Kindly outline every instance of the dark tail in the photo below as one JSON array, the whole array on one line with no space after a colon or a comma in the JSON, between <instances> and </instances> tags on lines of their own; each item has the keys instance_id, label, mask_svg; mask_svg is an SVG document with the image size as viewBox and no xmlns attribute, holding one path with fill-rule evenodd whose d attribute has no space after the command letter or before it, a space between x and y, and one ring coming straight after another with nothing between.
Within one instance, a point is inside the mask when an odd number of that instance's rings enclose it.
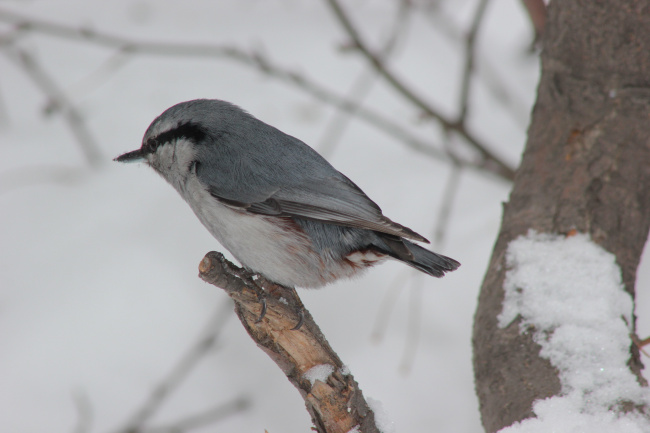
<instances>
[{"instance_id":1,"label":"dark tail","mask_svg":"<svg viewBox=\"0 0 650 433\"><path fill-rule=\"evenodd\" d=\"M433 252L404 239L388 235L390 236L382 236L382 240L386 243L389 248L388 254L392 257L403 262L412 267L422 272L438 278L444 276L446 272L454 271L460 266L459 262L450 258Z\"/></svg>"}]
</instances>

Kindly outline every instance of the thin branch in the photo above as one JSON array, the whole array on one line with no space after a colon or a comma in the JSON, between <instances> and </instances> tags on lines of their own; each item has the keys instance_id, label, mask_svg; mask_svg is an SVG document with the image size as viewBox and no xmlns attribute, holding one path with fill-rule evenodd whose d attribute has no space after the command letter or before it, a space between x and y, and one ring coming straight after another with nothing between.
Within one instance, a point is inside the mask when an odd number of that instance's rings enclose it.
<instances>
[{"instance_id":1,"label":"thin branch","mask_svg":"<svg viewBox=\"0 0 650 433\"><path fill-rule=\"evenodd\" d=\"M104 62L97 66L95 70L91 72L81 80L73 84L67 89L69 94L74 97L76 95L80 96L86 94L102 85L114 76L118 71L126 66L128 62L132 60L132 56L122 50L118 50L111 54Z\"/></svg>"},{"instance_id":2,"label":"thin branch","mask_svg":"<svg viewBox=\"0 0 650 433\"><path fill-rule=\"evenodd\" d=\"M440 247L444 241L445 235L445 230L448 225L453 205L453 201L456 196L460 184L461 172L462 169L458 166L452 164L450 173L447 181L447 185L439 208L436 226L434 232L433 241L436 246Z\"/></svg>"},{"instance_id":3,"label":"thin branch","mask_svg":"<svg viewBox=\"0 0 650 433\"><path fill-rule=\"evenodd\" d=\"M91 431L93 416L92 405L86 393L82 391L72 393L73 400L77 413L77 422L73 430L73 433L88 433Z\"/></svg>"},{"instance_id":4,"label":"thin branch","mask_svg":"<svg viewBox=\"0 0 650 433\"><path fill-rule=\"evenodd\" d=\"M472 147L479 152L483 160L479 165L486 169L495 173L508 180L514 180L514 169L498 157L467 130L464 123L452 120L443 115L440 111L424 100L414 91L409 88L405 83L389 70L379 57L367 46L337 0L326 0L332 10L334 15L338 20L351 39L354 45L377 70L384 79L399 93L427 116L437 120L444 128L458 133Z\"/></svg>"},{"instance_id":5,"label":"thin branch","mask_svg":"<svg viewBox=\"0 0 650 433\"><path fill-rule=\"evenodd\" d=\"M390 283L381 303L376 318L371 334L371 339L378 343L384 336L389 323L390 316L396 304L397 299L404 287L403 281L412 275L416 280L419 276L419 273L413 273L411 269L405 269L395 276L394 280ZM444 231L448 224L453 204L453 200L457 193L460 182L461 168L456 165L452 165L443 197L440 204L436 224L432 238L435 246L440 247L444 241ZM420 314L422 303L412 302L412 307L410 311L409 319ZM405 353L411 350L407 341ZM410 322L409 328L413 328L414 324ZM408 358L404 353L403 360ZM406 337L410 339L410 332Z\"/></svg>"},{"instance_id":6,"label":"thin branch","mask_svg":"<svg viewBox=\"0 0 650 433\"><path fill-rule=\"evenodd\" d=\"M497 102L502 104L506 110L523 129L528 125L528 115L529 107L516 95L513 92L510 85L501 78L492 64L492 58L481 55L481 53L475 51L474 68L476 77L484 83L486 90L490 92ZM446 15L438 8L424 8L424 11L431 22L433 29L449 39L451 42L455 42L466 45L467 35L464 31L457 27L452 17Z\"/></svg>"},{"instance_id":7,"label":"thin branch","mask_svg":"<svg viewBox=\"0 0 650 433\"><path fill-rule=\"evenodd\" d=\"M381 341L384 337L390 321L391 314L397 304L396 302L404 287L403 281L410 273L410 269L405 268L395 275L395 276L389 285L383 297L376 315L375 323L371 332L371 340L377 343Z\"/></svg>"},{"instance_id":8,"label":"thin branch","mask_svg":"<svg viewBox=\"0 0 650 433\"><path fill-rule=\"evenodd\" d=\"M83 116L72 103L54 80L41 66L38 62L35 57L23 50L17 49L14 56L7 50L7 57L13 61L22 68L33 82L48 98L48 105L62 113L64 118L82 149L87 161L91 166L96 167L100 165L104 160L95 139L92 135L87 127Z\"/></svg>"},{"instance_id":9,"label":"thin branch","mask_svg":"<svg viewBox=\"0 0 650 433\"><path fill-rule=\"evenodd\" d=\"M422 312L423 308L422 295L422 275L414 275L411 280L412 286L410 292L410 305L408 319L408 331L406 334L406 338L399 369L402 374L408 375L412 369L416 356L420 341L420 337L422 325Z\"/></svg>"},{"instance_id":10,"label":"thin branch","mask_svg":"<svg viewBox=\"0 0 650 433\"><path fill-rule=\"evenodd\" d=\"M547 16L547 8L544 0L521 0L524 6L532 23L535 35L533 46L540 40L545 28Z\"/></svg>"},{"instance_id":11,"label":"thin branch","mask_svg":"<svg viewBox=\"0 0 650 433\"><path fill-rule=\"evenodd\" d=\"M90 173L89 168L52 164L38 164L36 165L26 166L11 169L0 172L0 195L21 188L41 184L49 184L53 183L70 184L78 183L85 179Z\"/></svg>"},{"instance_id":12,"label":"thin branch","mask_svg":"<svg viewBox=\"0 0 650 433\"><path fill-rule=\"evenodd\" d=\"M446 162L456 157L441 150L437 147L419 138L389 118L377 112L361 106L354 101L340 96L311 81L302 75L284 70L270 62L270 60L259 55L254 55L254 65L266 74L292 84L319 100L366 121L370 125L399 140L413 150L438 160ZM468 161L455 160L460 164L481 170L485 168Z\"/></svg>"},{"instance_id":13,"label":"thin branch","mask_svg":"<svg viewBox=\"0 0 650 433\"><path fill-rule=\"evenodd\" d=\"M321 144L318 148L319 152L326 158L330 156L343 134L352 119L351 114L361 107L361 103L370 92L372 88L377 81L377 71L370 64L357 78L353 84L347 96L348 100L358 101L356 107L349 111L338 110L335 115L326 128L326 130L321 140ZM385 59L393 52L406 25L411 5L410 1L406 0L401 0L399 4L394 22L387 38L380 51L380 56Z\"/></svg>"},{"instance_id":14,"label":"thin branch","mask_svg":"<svg viewBox=\"0 0 650 433\"><path fill-rule=\"evenodd\" d=\"M0 128L9 124L10 122L9 113L7 109L6 103L4 96L1 91L2 90L0 87Z\"/></svg>"},{"instance_id":15,"label":"thin branch","mask_svg":"<svg viewBox=\"0 0 650 433\"><path fill-rule=\"evenodd\" d=\"M368 433L379 433L374 421L374 413L370 410L356 381L326 340L294 289L283 287L235 266L220 253L210 252L204 258L199 267L201 279L223 289L235 302L235 312L252 339L281 369L290 381L299 391L304 400L316 430L320 433L342 433L353 431ZM310 378L305 374L316 366L321 371L317 378ZM261 296L265 301L266 313L262 315ZM296 329L297 319L300 326Z\"/></svg>"},{"instance_id":16,"label":"thin branch","mask_svg":"<svg viewBox=\"0 0 650 433\"><path fill-rule=\"evenodd\" d=\"M132 415L123 428L118 429L116 433L131 433L146 430L145 423L153 416L172 393L178 388L194 369L201 359L212 350L226 322L231 315L230 311L231 305L227 302L223 302L212 315L201 337L192 345L161 383L157 385L139 409Z\"/></svg>"},{"instance_id":17,"label":"thin branch","mask_svg":"<svg viewBox=\"0 0 650 433\"><path fill-rule=\"evenodd\" d=\"M230 416L248 409L251 405L250 399L244 397L240 397L229 402L201 412L183 418L174 422L165 425L150 427L143 429L141 433L172 433L185 432L194 429L203 427L220 421Z\"/></svg>"},{"instance_id":18,"label":"thin branch","mask_svg":"<svg viewBox=\"0 0 650 433\"><path fill-rule=\"evenodd\" d=\"M408 317L409 321L409 331L406 336L406 340L400 366L400 370L405 374L410 373L419 345L423 304L421 300L422 294L422 275L418 273L413 275L411 293L410 312ZM437 248L441 248L445 238L445 232L448 225L453 205L453 201L456 196L460 184L461 170L459 166L452 164L442 200L440 205L433 237L433 243Z\"/></svg>"},{"instance_id":19,"label":"thin branch","mask_svg":"<svg viewBox=\"0 0 650 433\"><path fill-rule=\"evenodd\" d=\"M421 275L409 269L405 269L396 276L389 286L380 305L371 334L371 339L376 342L382 341L389 323L390 316L396 304L398 298L404 288L404 279L412 278L411 300L409 310L408 332L406 334L405 344L400 365L400 371L406 375L410 372L417 351L419 340L422 306L420 289L422 282ZM441 202L433 237L433 244L439 248L444 241L444 233L449 221L453 204L453 200L456 196L460 184L461 168L456 165L452 165L443 197Z\"/></svg>"},{"instance_id":20,"label":"thin branch","mask_svg":"<svg viewBox=\"0 0 650 433\"><path fill-rule=\"evenodd\" d=\"M463 72L461 83L461 90L459 120L460 123L466 123L471 83L471 77L474 71L474 67L477 35L485 13L488 0L480 0L469 30L466 36L465 45L465 56Z\"/></svg>"},{"instance_id":21,"label":"thin branch","mask_svg":"<svg viewBox=\"0 0 650 433\"><path fill-rule=\"evenodd\" d=\"M186 57L225 58L256 69L265 74L296 87L322 102L333 106L354 116L405 144L414 151L441 161L452 161L461 166L495 174L507 180L512 180L512 171L501 166L496 159L483 157L478 161L461 159L418 137L388 117L366 107L361 107L355 102L339 95L312 81L303 75L285 69L273 63L259 52L251 53L234 46L224 45L170 43L139 41L89 29L79 29L26 17L0 9L0 21L14 23L21 32L32 31L72 40L82 40L107 48L119 50L125 53ZM471 143L473 138L462 129L458 131ZM457 126L447 122L445 126L456 130Z\"/></svg>"},{"instance_id":22,"label":"thin branch","mask_svg":"<svg viewBox=\"0 0 650 433\"><path fill-rule=\"evenodd\" d=\"M272 77L296 86L317 99L356 116L393 137L405 143L413 150L443 161L448 160L448 156L433 145L418 138L389 118L369 109L360 107L353 101L338 95L317 84L301 74L283 69L272 62L260 52L248 52L234 46L224 45L169 43L139 41L89 29L79 29L30 18L9 12L0 9L0 21L16 22L22 31L30 30L61 38L76 40L84 40L106 48L116 49L124 53L188 57L226 58L256 69Z\"/></svg>"}]
</instances>

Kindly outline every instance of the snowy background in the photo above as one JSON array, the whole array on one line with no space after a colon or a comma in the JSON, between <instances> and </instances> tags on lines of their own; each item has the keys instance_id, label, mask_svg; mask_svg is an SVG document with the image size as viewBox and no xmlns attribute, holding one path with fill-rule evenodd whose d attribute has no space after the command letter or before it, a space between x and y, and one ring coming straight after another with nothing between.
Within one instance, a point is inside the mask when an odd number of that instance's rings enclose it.
<instances>
[{"instance_id":1,"label":"snowy background","mask_svg":"<svg viewBox=\"0 0 650 433\"><path fill-rule=\"evenodd\" d=\"M300 90L230 60L144 55L122 56L87 42L27 34L10 44L0 44L0 333L0 431L13 432L113 432L124 426L197 338L227 299L223 292L198 280L197 265L206 252L221 249L175 192L147 167L112 163L113 156L139 147L142 135L153 118L176 102L203 97L225 99L320 150L336 111ZM470 335L477 294L500 223L501 202L506 200L510 185L494 177L465 170L462 174L444 238L433 248L462 262L462 268L440 280L424 277L395 263L384 264L357 280L341 282L318 291L300 291L302 299L343 361L347 364L366 395L380 401L399 431L482 432L473 384ZM288 70L296 71L345 96L369 70L360 56L340 49L348 39L322 2L287 0L186 1L116 0L110 1L0 1L0 12L13 11L30 17L147 41L229 44L245 50L257 50ZM312 426L300 396L272 361L252 343L234 316L229 316L215 346L146 426L162 425L241 397L250 400L250 407L196 431L243 432L306 432ZM514 166L521 153L538 75L537 58L526 53L533 33L519 0L491 1L480 33L477 58L480 75L471 96L471 130ZM450 170L445 164L418 154L363 122L352 121L337 145L327 151L328 159L376 201L390 218L432 237ZM411 16L390 60L393 69L445 113L455 114L463 52L453 30L467 28L477 3L473 0L441 2L439 11ZM102 151L103 164L90 169L78 144L59 113L46 111L48 99L17 63L17 47L33 56L80 111ZM444 136L434 123L426 121L389 88L377 80L364 103L412 129L420 136L441 143ZM344 4L368 41L375 46L384 40L394 21L396 1L352 0ZM638 334L650 335L649 254L638 276ZM495 78L507 84L511 103L501 104L488 89ZM15 29L0 19L0 38ZM381 328L382 338L371 338Z\"/></svg>"}]
</instances>

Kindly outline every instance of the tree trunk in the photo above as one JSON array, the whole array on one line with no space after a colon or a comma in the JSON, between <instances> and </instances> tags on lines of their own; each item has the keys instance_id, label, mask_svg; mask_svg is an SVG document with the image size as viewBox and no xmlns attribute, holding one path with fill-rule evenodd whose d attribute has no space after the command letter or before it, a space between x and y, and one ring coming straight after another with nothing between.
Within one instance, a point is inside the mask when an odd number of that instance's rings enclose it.
<instances>
[{"instance_id":1,"label":"tree trunk","mask_svg":"<svg viewBox=\"0 0 650 433\"><path fill-rule=\"evenodd\" d=\"M528 334L520 336L517 322L501 330L496 323L504 299L505 253L509 242L532 229L546 233L568 233L575 231L589 233L594 241L616 256L626 289L633 297L636 271L650 226L650 3L646 0L551 1L543 43L542 72L525 151L514 184L509 203L505 204L502 225L480 294L473 335L475 377L483 424L489 433L532 416L532 402L560 393L560 383L556 371L547 360L539 357L539 347ZM630 368L643 384L638 350L631 344Z\"/></svg>"}]
</instances>

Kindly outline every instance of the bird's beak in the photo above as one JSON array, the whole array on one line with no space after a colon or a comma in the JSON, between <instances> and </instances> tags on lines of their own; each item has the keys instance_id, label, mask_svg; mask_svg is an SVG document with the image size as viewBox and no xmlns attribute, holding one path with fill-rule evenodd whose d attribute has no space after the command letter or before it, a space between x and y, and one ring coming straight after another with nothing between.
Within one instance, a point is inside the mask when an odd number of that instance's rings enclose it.
<instances>
[{"instance_id":1,"label":"bird's beak","mask_svg":"<svg viewBox=\"0 0 650 433\"><path fill-rule=\"evenodd\" d=\"M125 153L115 158L114 161L121 162L129 163L136 162L140 162L144 161L144 153L141 148L133 151Z\"/></svg>"}]
</instances>

